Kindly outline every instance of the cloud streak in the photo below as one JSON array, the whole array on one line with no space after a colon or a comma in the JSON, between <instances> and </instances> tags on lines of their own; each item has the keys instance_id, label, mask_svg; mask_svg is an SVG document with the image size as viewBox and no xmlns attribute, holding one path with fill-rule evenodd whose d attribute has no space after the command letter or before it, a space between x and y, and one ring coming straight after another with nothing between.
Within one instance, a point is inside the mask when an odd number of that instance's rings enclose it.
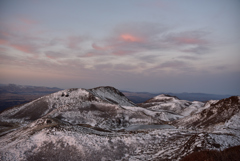
<instances>
[{"instance_id":1,"label":"cloud streak","mask_svg":"<svg viewBox=\"0 0 240 161\"><path fill-rule=\"evenodd\" d=\"M36 54L38 51L39 47L36 47L38 46L31 44L26 44L28 43L24 44L11 44L10 46L14 48L19 51L26 53L32 54Z\"/></svg>"},{"instance_id":2,"label":"cloud streak","mask_svg":"<svg viewBox=\"0 0 240 161\"><path fill-rule=\"evenodd\" d=\"M198 45L198 46L186 49L180 50L183 52L191 53L200 54L198 55L209 53L210 50L208 46L204 46Z\"/></svg>"},{"instance_id":3,"label":"cloud streak","mask_svg":"<svg viewBox=\"0 0 240 161\"><path fill-rule=\"evenodd\" d=\"M211 43L205 38L207 34L206 32L198 31L185 31L187 32L175 33L171 33L166 37L164 41L168 44L169 44L169 47L172 47L177 49L180 51L189 53L202 54L208 53L210 49L209 47Z\"/></svg>"},{"instance_id":4,"label":"cloud streak","mask_svg":"<svg viewBox=\"0 0 240 161\"><path fill-rule=\"evenodd\" d=\"M174 61L169 61L165 62L158 66L160 68L172 68L177 69L182 68L187 66L187 64L186 63L182 61L176 61L178 60Z\"/></svg>"},{"instance_id":5,"label":"cloud streak","mask_svg":"<svg viewBox=\"0 0 240 161\"><path fill-rule=\"evenodd\" d=\"M85 36L70 36L69 38L68 36L67 42L68 46L67 47L71 49L76 50L81 49L81 47L82 43L86 41L88 38Z\"/></svg>"},{"instance_id":6,"label":"cloud streak","mask_svg":"<svg viewBox=\"0 0 240 161\"><path fill-rule=\"evenodd\" d=\"M48 51L46 52L45 53L46 57L51 58L49 59L54 59L55 60L56 59L63 58L67 57L67 55L59 52L52 51Z\"/></svg>"},{"instance_id":7,"label":"cloud streak","mask_svg":"<svg viewBox=\"0 0 240 161\"><path fill-rule=\"evenodd\" d=\"M99 42L103 45L99 45L96 42L92 44L93 49L96 50L101 51L107 54L118 56L125 56L134 54L142 52L160 48L161 44L157 42L156 37L156 35L158 35L162 33L166 30L163 26L159 24L149 23L130 23L126 24L117 26L109 36Z\"/></svg>"},{"instance_id":8,"label":"cloud streak","mask_svg":"<svg viewBox=\"0 0 240 161\"><path fill-rule=\"evenodd\" d=\"M164 25L152 23L127 23L129 24L120 25L116 27L114 31L109 36L99 42L103 45L99 45L95 41L92 45L93 50L100 51L106 55L124 56L131 55L144 52L150 52L158 50L159 51L179 51L188 53L203 54L208 53L210 49L209 50L210 43L206 37L207 33L202 31L198 31L194 30L195 31L174 32Z\"/></svg>"}]
</instances>

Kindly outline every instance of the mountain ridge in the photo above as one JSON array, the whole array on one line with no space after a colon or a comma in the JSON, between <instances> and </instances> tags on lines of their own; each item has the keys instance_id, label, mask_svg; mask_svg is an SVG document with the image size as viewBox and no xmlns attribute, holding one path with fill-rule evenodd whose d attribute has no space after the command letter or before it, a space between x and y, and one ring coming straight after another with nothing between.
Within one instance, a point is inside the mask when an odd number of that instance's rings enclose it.
<instances>
[{"instance_id":1,"label":"mountain ridge","mask_svg":"<svg viewBox=\"0 0 240 161\"><path fill-rule=\"evenodd\" d=\"M209 107L205 109L200 112L177 121L173 124L179 126L186 124L183 126L190 128L207 128L207 127L211 128L211 126L217 125L221 123L225 123L229 120L235 115L239 115L238 114L240 111L240 96L233 96L228 98L220 100L211 104L210 107ZM236 128L240 128L240 125L239 127L237 126ZM228 127L226 124L225 127Z\"/></svg>"},{"instance_id":2,"label":"mountain ridge","mask_svg":"<svg viewBox=\"0 0 240 161\"><path fill-rule=\"evenodd\" d=\"M9 107L10 107L26 103L45 95L59 91L64 89L55 87L33 86L25 85L7 84L9 85L4 84L0 84L0 111L1 111ZM132 92L121 90L119 91L122 93L135 104L142 103L151 98L161 94L168 94L172 96L176 96L182 99L190 101L200 101L217 100L230 97L232 95L216 95L212 94L196 93L198 94L184 92L182 93L160 93L138 92Z\"/></svg>"},{"instance_id":3,"label":"mountain ridge","mask_svg":"<svg viewBox=\"0 0 240 161\"><path fill-rule=\"evenodd\" d=\"M221 151L228 148L240 145L240 129L239 125L240 119L240 96L235 96L220 100L212 100L205 103L194 101L181 100L176 97L168 95L159 95L152 98L139 106L134 104L129 100L118 90L113 87L106 86L102 86L91 89L75 88L59 91L39 98L31 102L7 109L0 113L0 160L40 160L44 159L49 160L126 160L178 160L194 152L205 150L216 150ZM222 119L217 118L222 115ZM204 125L204 121L209 124Z\"/></svg>"},{"instance_id":4,"label":"mountain ridge","mask_svg":"<svg viewBox=\"0 0 240 161\"><path fill-rule=\"evenodd\" d=\"M121 91L130 99L134 101L132 102L138 103L142 103L151 98L161 94L164 94L178 97L180 99L191 101L200 101L204 102L210 100L217 100L227 98L233 95L223 94L216 94L198 93L192 93L184 92L180 93L164 92L157 93L143 92L139 92Z\"/></svg>"}]
</instances>

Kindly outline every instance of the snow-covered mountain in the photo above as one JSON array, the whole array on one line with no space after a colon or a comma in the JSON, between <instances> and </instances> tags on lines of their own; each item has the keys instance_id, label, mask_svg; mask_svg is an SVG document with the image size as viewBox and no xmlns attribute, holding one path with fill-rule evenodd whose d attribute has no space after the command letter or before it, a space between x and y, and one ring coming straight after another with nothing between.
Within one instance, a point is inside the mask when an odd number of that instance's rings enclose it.
<instances>
[{"instance_id":1,"label":"snow-covered mountain","mask_svg":"<svg viewBox=\"0 0 240 161\"><path fill-rule=\"evenodd\" d=\"M238 96L232 96L232 97L224 99L217 101L213 101L207 102L204 108L199 112L195 114L176 121L175 121L174 125L178 126L182 126L186 128L198 128L202 129L204 128L210 130L215 130L221 128L221 129L236 130L240 130L240 97Z\"/></svg>"},{"instance_id":2,"label":"snow-covered mountain","mask_svg":"<svg viewBox=\"0 0 240 161\"><path fill-rule=\"evenodd\" d=\"M135 106L135 104L126 97L125 96L124 94L115 88L114 87L106 86L106 87L104 86L100 87L94 88L89 90L103 99L105 99L111 102L112 103L113 103L125 106Z\"/></svg>"},{"instance_id":3,"label":"snow-covered mountain","mask_svg":"<svg viewBox=\"0 0 240 161\"><path fill-rule=\"evenodd\" d=\"M86 124L90 126L104 128L102 129L113 130L121 129L129 125L142 124L161 124L164 122L156 116L154 112L147 112L143 110L139 109L138 111L134 110L131 110L131 108L134 104L129 100L120 92L112 87L98 87L100 88L89 89L91 90L83 89L72 89L60 91L40 98L33 101L24 105L8 109L4 111L0 114L0 121L5 122L17 124L27 124L40 118L45 117L57 118L63 121L68 122L72 124ZM129 105L125 107L123 105Z\"/></svg>"},{"instance_id":4,"label":"snow-covered mountain","mask_svg":"<svg viewBox=\"0 0 240 161\"><path fill-rule=\"evenodd\" d=\"M216 101L210 101L205 104L201 102L180 100L178 98L166 95L159 95L141 104L136 105L126 98L123 94L113 87L99 87L91 89L75 89L63 90L37 99L29 103L19 106L10 108L0 113L0 160L109 160L179 160L183 157L193 152L206 149L223 150L230 147L240 145L240 130L239 126L240 118L239 110L240 106L240 97L231 97L227 99ZM210 130L209 127L215 127Z\"/></svg>"},{"instance_id":5,"label":"snow-covered mountain","mask_svg":"<svg viewBox=\"0 0 240 161\"><path fill-rule=\"evenodd\" d=\"M204 103L197 101L189 102L191 101L181 100L176 97L162 94L150 99L143 103L137 105L147 109L155 111L166 111L175 113L179 115L186 116L187 116L194 113L204 106Z\"/></svg>"}]
</instances>

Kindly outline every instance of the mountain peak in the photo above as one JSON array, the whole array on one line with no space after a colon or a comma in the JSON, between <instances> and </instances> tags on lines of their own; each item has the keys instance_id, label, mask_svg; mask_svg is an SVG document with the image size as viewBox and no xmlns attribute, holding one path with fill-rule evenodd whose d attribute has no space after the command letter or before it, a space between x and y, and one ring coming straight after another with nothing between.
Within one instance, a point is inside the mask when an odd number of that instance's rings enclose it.
<instances>
[{"instance_id":1,"label":"mountain peak","mask_svg":"<svg viewBox=\"0 0 240 161\"><path fill-rule=\"evenodd\" d=\"M144 102L144 103L157 102L167 102L177 100L178 100L180 99L175 96L171 96L166 94L161 94L159 95L158 95Z\"/></svg>"},{"instance_id":2,"label":"mountain peak","mask_svg":"<svg viewBox=\"0 0 240 161\"><path fill-rule=\"evenodd\" d=\"M178 100L179 100L179 98L175 96L173 96L166 94L160 94L160 95L153 97L156 99L170 98L174 98Z\"/></svg>"},{"instance_id":3,"label":"mountain peak","mask_svg":"<svg viewBox=\"0 0 240 161\"><path fill-rule=\"evenodd\" d=\"M126 106L134 106L135 104L126 97L125 96L124 94L115 88L110 86L99 86L101 87L92 88L94 89L89 89L89 91L90 91L102 98L112 103Z\"/></svg>"}]
</instances>

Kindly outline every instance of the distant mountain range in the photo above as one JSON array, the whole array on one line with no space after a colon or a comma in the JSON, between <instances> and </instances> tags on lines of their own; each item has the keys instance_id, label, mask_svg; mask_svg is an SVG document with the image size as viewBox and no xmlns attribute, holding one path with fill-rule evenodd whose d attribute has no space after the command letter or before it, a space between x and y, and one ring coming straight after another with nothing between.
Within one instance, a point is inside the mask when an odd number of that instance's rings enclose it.
<instances>
[{"instance_id":1,"label":"distant mountain range","mask_svg":"<svg viewBox=\"0 0 240 161\"><path fill-rule=\"evenodd\" d=\"M38 98L47 94L49 94L62 90L62 89L56 87L50 88L52 87L34 86L27 86L12 84L4 85L6 84L0 84L0 111L1 111L9 107L10 107L26 103ZM232 95L219 95L215 94L193 93L157 93L139 92L121 91L124 95L134 103L142 103L149 99L161 94L165 94L173 96L177 96L179 99L191 101L200 101L205 102L209 100L219 100L221 99L230 97Z\"/></svg>"},{"instance_id":2,"label":"distant mountain range","mask_svg":"<svg viewBox=\"0 0 240 161\"><path fill-rule=\"evenodd\" d=\"M26 104L8 108L0 112L0 160L6 161L9 160L51 160L55 161L62 160L80 160L84 161L95 160L174 160L178 161L192 153L206 150L213 155L215 151L230 151L233 146L235 150L230 153L240 150L240 96L233 96L219 100L211 100L205 103L198 101L194 101L182 100L177 97L164 94L155 96L140 104L136 104L130 100L120 91L114 87L106 86L103 86L90 89L78 88L68 89L45 95ZM211 158L207 158L203 160L211 160Z\"/></svg>"},{"instance_id":3,"label":"distant mountain range","mask_svg":"<svg viewBox=\"0 0 240 161\"><path fill-rule=\"evenodd\" d=\"M52 87L36 86L29 86L25 85L27 86L13 84L9 84L7 85L1 84L0 87L0 94L5 93L23 94L41 94L41 93L45 94L50 92L54 92L59 90L63 90L61 89L56 87Z\"/></svg>"},{"instance_id":4,"label":"distant mountain range","mask_svg":"<svg viewBox=\"0 0 240 161\"><path fill-rule=\"evenodd\" d=\"M9 107L10 107L26 103L45 95L56 92L63 89L55 88L57 87L52 88L48 87L28 86L25 86L13 84L9 84L7 85L1 84L0 87L0 111L1 111Z\"/></svg>"},{"instance_id":5,"label":"distant mountain range","mask_svg":"<svg viewBox=\"0 0 240 161\"><path fill-rule=\"evenodd\" d=\"M142 103L151 98L161 94L164 94L178 97L179 99L191 101L200 101L205 102L209 100L217 100L227 98L231 96L232 95L224 95L214 94L196 93L185 93L187 92L179 93L157 93L141 92L137 92L121 91L123 94L135 103Z\"/></svg>"}]
</instances>

